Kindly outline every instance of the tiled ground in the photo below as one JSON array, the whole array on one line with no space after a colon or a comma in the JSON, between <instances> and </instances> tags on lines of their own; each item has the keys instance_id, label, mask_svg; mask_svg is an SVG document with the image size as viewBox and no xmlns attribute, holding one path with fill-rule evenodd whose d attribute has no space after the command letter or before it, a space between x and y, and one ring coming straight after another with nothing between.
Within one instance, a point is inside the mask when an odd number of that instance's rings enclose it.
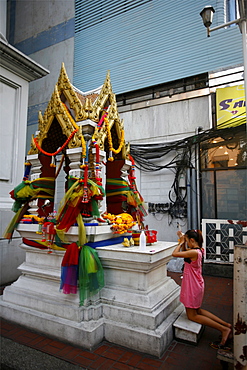
<instances>
[{"instance_id":1,"label":"tiled ground","mask_svg":"<svg viewBox=\"0 0 247 370\"><path fill-rule=\"evenodd\" d=\"M1 336L12 340L13 341L35 349L56 357L73 364L78 365L85 369L99 369L103 370L110 369L128 370L135 369L150 370L154 369L177 370L218 370L222 369L220 362L216 357L217 352L209 346L209 342L218 339L219 333L215 330L210 328L206 328L197 346L181 343L174 340L160 359L154 357L146 354L134 351L106 342L101 343L94 351L88 351L53 339L37 333L12 323L3 320L1 326ZM232 323L232 311L233 297L232 295L233 283L232 279L205 276L205 283L206 287L203 308L207 309L227 321ZM176 273L169 273L180 285L180 274ZM232 364L228 369L233 369Z\"/></svg>"}]
</instances>

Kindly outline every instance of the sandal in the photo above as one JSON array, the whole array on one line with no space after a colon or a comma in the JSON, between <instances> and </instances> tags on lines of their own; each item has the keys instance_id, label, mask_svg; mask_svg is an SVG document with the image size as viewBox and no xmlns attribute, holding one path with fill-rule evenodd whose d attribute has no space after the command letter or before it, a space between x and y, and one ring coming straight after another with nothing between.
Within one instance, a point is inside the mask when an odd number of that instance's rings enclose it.
<instances>
[{"instance_id":1,"label":"sandal","mask_svg":"<svg viewBox=\"0 0 247 370\"><path fill-rule=\"evenodd\" d=\"M214 341L216 342L212 342L211 341L210 346L213 348L218 350L219 349L226 351L232 351L232 350L229 346L221 344L220 343L219 341Z\"/></svg>"}]
</instances>

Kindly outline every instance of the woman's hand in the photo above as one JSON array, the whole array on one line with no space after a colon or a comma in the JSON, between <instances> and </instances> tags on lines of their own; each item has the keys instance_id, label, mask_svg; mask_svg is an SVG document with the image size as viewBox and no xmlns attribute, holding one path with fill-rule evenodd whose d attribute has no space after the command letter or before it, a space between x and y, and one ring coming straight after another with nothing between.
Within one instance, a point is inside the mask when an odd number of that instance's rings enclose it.
<instances>
[{"instance_id":1,"label":"woman's hand","mask_svg":"<svg viewBox=\"0 0 247 370\"><path fill-rule=\"evenodd\" d=\"M179 244L183 244L185 241L185 237L181 230L179 230L178 232L177 230L177 235L179 238Z\"/></svg>"}]
</instances>

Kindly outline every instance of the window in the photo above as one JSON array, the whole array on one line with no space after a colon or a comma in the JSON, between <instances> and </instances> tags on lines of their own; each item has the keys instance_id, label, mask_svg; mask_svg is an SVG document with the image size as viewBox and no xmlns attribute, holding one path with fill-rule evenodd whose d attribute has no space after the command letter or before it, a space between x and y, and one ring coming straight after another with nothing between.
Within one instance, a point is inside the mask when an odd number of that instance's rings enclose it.
<instances>
[{"instance_id":1,"label":"window","mask_svg":"<svg viewBox=\"0 0 247 370\"><path fill-rule=\"evenodd\" d=\"M247 153L246 132L243 130L227 138L219 137L202 144L201 147L201 159L202 201L202 218L210 219L215 218L227 220L227 219L238 220L247 220L247 194L246 190L247 182Z\"/></svg>"},{"instance_id":2,"label":"window","mask_svg":"<svg viewBox=\"0 0 247 370\"><path fill-rule=\"evenodd\" d=\"M232 21L239 18L239 14L238 7L236 0L227 0L227 20L226 20L227 22Z\"/></svg>"}]
</instances>

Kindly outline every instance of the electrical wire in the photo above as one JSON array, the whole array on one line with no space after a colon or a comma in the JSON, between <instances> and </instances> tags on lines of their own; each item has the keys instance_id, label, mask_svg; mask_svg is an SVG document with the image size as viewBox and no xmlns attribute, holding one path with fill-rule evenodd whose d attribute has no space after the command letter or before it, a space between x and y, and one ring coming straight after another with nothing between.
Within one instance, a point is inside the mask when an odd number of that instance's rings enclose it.
<instances>
[{"instance_id":1,"label":"electrical wire","mask_svg":"<svg viewBox=\"0 0 247 370\"><path fill-rule=\"evenodd\" d=\"M195 153L196 145L206 142L218 137L222 137L226 144L234 138L236 134L241 137L246 138L245 123L245 118L240 117L236 122L234 127L225 128L227 122L214 128L202 131L194 135L173 142L145 144L130 144L130 153L135 161L136 167L145 172L159 171L165 169L171 169L174 173L174 180L168 195L170 202L170 206L168 212L172 219L176 218L181 219L187 217L187 204L186 200L187 196L187 187L180 187L180 181L182 177L186 178L186 172L188 168L194 168L192 158ZM169 155L173 155L173 159L162 165L157 162ZM194 163L200 158L194 158Z\"/></svg>"}]
</instances>

